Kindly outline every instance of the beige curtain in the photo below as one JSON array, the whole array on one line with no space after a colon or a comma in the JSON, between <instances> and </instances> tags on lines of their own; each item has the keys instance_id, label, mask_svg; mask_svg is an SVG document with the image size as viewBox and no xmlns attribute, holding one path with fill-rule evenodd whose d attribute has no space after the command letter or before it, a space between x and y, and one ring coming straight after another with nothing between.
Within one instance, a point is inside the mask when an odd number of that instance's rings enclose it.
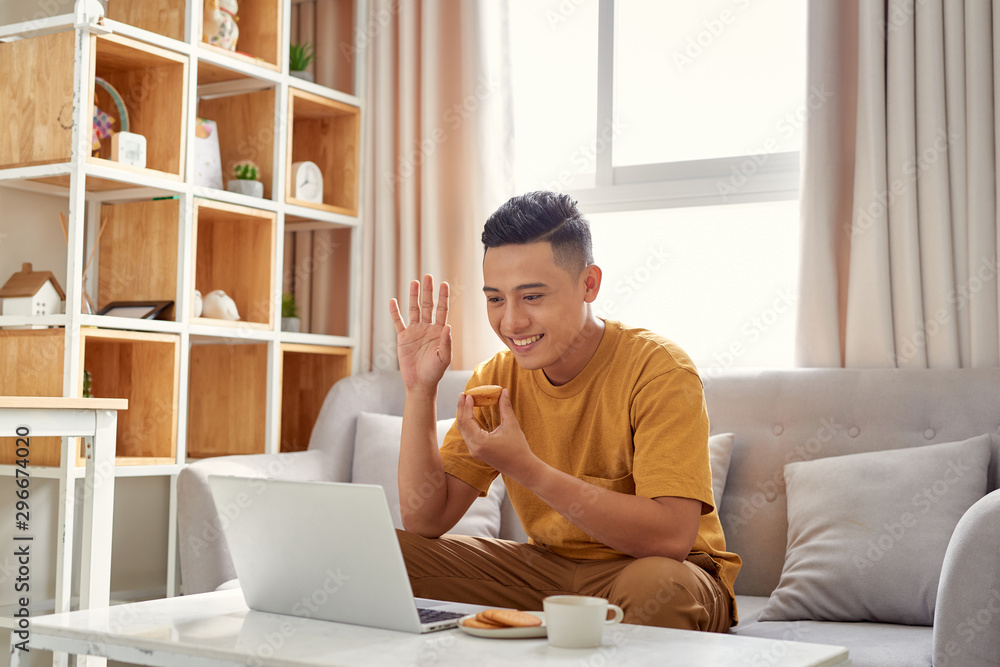
<instances>
[{"instance_id":1,"label":"beige curtain","mask_svg":"<svg viewBox=\"0 0 1000 667\"><path fill-rule=\"evenodd\" d=\"M802 210L802 256L797 341L797 363L806 366L887 367L996 367L1000 361L1000 321L997 284L997 124L1000 119L996 59L1000 59L1000 14L994 15L989 0L810 0L808 88L818 101L807 120L803 159Z\"/></svg>"},{"instance_id":2,"label":"beige curtain","mask_svg":"<svg viewBox=\"0 0 1000 667\"><path fill-rule=\"evenodd\" d=\"M405 311L409 281L427 272L450 283L452 290L450 321L453 325L453 368L470 369L500 347L487 322L482 291L482 226L491 212L513 194L512 129L506 0L370 0L366 26L358 36L343 32L344 7L353 3L336 0L311 0L294 5L293 39L325 34L327 46L315 63L316 83L342 88L355 58L365 58L363 131L368 149L362 174L363 262L351 278L363 280L361 370L395 368L395 334L388 312L389 298L398 297Z\"/></svg>"}]
</instances>

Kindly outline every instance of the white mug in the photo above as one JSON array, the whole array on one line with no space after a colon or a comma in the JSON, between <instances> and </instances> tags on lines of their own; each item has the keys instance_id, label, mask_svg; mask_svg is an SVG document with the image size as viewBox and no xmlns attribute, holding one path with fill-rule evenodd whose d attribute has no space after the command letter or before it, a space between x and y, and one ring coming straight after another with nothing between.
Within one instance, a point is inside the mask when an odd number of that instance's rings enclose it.
<instances>
[{"instance_id":1,"label":"white mug","mask_svg":"<svg viewBox=\"0 0 1000 667\"><path fill-rule=\"evenodd\" d=\"M605 626L620 623L623 618L623 611L618 605L610 604L605 598L571 595L559 595L544 598L543 603L549 645L565 648L592 648L600 646ZM613 619L607 619L609 608L616 613Z\"/></svg>"}]
</instances>

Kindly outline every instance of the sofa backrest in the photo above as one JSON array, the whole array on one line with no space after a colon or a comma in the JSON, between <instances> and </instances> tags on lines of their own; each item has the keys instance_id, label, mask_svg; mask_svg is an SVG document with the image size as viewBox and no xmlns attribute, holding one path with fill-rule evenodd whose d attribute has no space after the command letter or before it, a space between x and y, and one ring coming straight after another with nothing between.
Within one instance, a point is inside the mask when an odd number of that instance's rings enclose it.
<instances>
[{"instance_id":1,"label":"sofa backrest","mask_svg":"<svg viewBox=\"0 0 1000 667\"><path fill-rule=\"evenodd\" d=\"M335 476L329 481L350 482L358 413L367 412L402 416L405 399L405 390L398 370L381 372L356 374L337 382L328 392L310 437L308 449L325 451L331 458ZM472 371L448 370L439 386L437 409L439 420L454 418L459 394L463 391Z\"/></svg>"},{"instance_id":2,"label":"sofa backrest","mask_svg":"<svg viewBox=\"0 0 1000 667\"><path fill-rule=\"evenodd\" d=\"M924 370L855 369L789 369L764 371L731 370L703 373L712 434L732 432L736 435L725 491L719 509L728 548L741 556L744 566L735 584L738 594L767 596L776 587L784 560L787 524L783 467L787 462L956 441L991 432L994 450L988 482L991 491L997 488L1000 465L1000 369ZM333 481L351 481L357 415L363 411L402 415L405 394L398 371L355 375L340 381L329 392L310 438L309 450L324 450L332 460ZM471 371L447 371L438 394L438 419L453 418L458 397L470 376ZM526 539L507 499L502 511L501 538Z\"/></svg>"},{"instance_id":3,"label":"sofa backrest","mask_svg":"<svg viewBox=\"0 0 1000 667\"><path fill-rule=\"evenodd\" d=\"M786 547L787 518L783 466L788 462L957 441L990 432L994 449L988 479L989 491L997 489L1000 445L1000 368L948 370L832 369L706 372L703 376L712 434L733 432L736 436L725 490L719 510L729 549L742 557L744 566L735 583L738 594L768 596L778 583ZM844 493L850 493L850 480L845 480Z\"/></svg>"}]
</instances>

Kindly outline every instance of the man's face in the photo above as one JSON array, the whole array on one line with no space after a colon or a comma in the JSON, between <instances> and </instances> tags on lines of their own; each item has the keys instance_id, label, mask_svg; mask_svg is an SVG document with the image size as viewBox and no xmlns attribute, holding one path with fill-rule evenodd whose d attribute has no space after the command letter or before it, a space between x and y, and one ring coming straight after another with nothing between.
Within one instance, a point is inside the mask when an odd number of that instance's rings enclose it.
<instances>
[{"instance_id":1,"label":"man's face","mask_svg":"<svg viewBox=\"0 0 1000 667\"><path fill-rule=\"evenodd\" d=\"M529 244L518 244L491 248L486 251L483 265L484 286L488 315L492 328L513 353L518 364L525 369L551 369L558 372L575 367L583 330L590 316L587 304L595 300L599 283L586 269L577 277L556 263L550 242L543 241Z\"/></svg>"}]
</instances>

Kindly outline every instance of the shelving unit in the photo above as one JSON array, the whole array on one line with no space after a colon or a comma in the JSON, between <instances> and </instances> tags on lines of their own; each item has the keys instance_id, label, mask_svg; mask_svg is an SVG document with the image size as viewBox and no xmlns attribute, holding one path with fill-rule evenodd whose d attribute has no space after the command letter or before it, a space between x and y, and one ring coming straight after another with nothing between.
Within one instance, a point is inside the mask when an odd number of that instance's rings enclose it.
<instances>
[{"instance_id":1,"label":"shelving unit","mask_svg":"<svg viewBox=\"0 0 1000 667\"><path fill-rule=\"evenodd\" d=\"M334 382L356 371L361 289L351 265L360 257L361 90L364 58L356 58L352 71L338 75L351 89L333 91L288 75L288 34L292 0L255 0L240 3L237 54L203 41L200 0L130 0L110 3L109 16L78 26L72 14L0 28L0 76L15 94L0 101L8 129L0 145L0 187L65 198L67 247L54 249L51 262L65 262L66 313L40 317L0 316L0 395L82 397L86 370L94 397L129 399L129 409L118 417L116 476L170 476L167 595L179 592L176 561L176 475L189 460L210 456L304 449L325 394ZM286 231L329 229L336 242L325 258L337 279L329 298L332 328L316 334L280 331L284 244ZM194 184L196 117L217 122L224 175L235 161L251 159L261 167L262 199ZM91 155L90 109L95 105L115 117L116 104L94 77L104 78L122 95L132 130L147 141L147 167L130 167L111 160L106 140L97 156ZM294 200L289 181L293 161L314 160L324 173L323 204ZM79 477L81 460L61 462L59 439L36 439L32 464L46 467L39 475ZM222 288L234 301L241 317L236 321L193 316L194 289L204 294ZM157 320L97 315L84 310L88 295L96 311L114 302L174 302ZM338 15L352 23L337 30L339 39L354 39L367 15L366 0L338 0ZM53 224L54 220L7 220L0 216L0 225ZM0 266L0 283L21 266Z\"/></svg>"}]
</instances>

